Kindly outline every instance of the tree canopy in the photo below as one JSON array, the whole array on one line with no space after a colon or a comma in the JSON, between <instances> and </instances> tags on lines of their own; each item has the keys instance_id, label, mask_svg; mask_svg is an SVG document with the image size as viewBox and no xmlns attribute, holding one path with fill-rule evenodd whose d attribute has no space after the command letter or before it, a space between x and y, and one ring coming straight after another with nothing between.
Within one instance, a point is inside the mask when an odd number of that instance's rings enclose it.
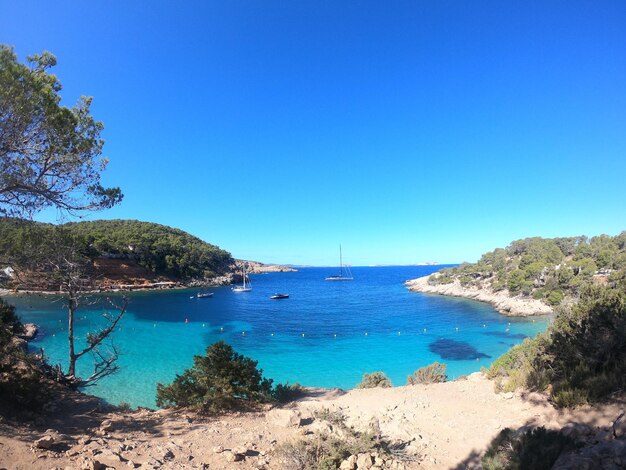
<instances>
[{"instance_id":1,"label":"tree canopy","mask_svg":"<svg viewBox=\"0 0 626 470\"><path fill-rule=\"evenodd\" d=\"M56 57L48 52L27 57L27 64L20 63L12 48L0 44L0 216L29 216L50 206L71 213L108 208L121 201L122 195L120 188L104 188L100 182L101 173L106 167L108 160L102 156L103 142L101 135L103 124L95 120L90 113L91 97L82 96L73 108L61 105L61 84L55 75L49 73L49 69L56 65Z\"/></svg>"},{"instance_id":2,"label":"tree canopy","mask_svg":"<svg viewBox=\"0 0 626 470\"><path fill-rule=\"evenodd\" d=\"M590 238L583 236L548 239L536 237L513 241L507 248L498 248L483 255L477 263L465 263L457 267L445 269L428 281L434 284L448 283L457 279L464 285L479 287L489 287L495 291L507 289L513 295L532 296L554 306L561 304L566 299L577 298L584 287L596 283L604 283L609 285L626 287L626 231L616 236L601 235Z\"/></svg>"},{"instance_id":3,"label":"tree canopy","mask_svg":"<svg viewBox=\"0 0 626 470\"><path fill-rule=\"evenodd\" d=\"M183 231L159 224L129 220L113 220L87 221L57 225L40 223L18 219L5 218L0 220L0 259L16 268L22 266L32 270L38 270L52 259L58 256L59 245L71 245L73 252L88 260L103 256L115 257L134 261L157 275L170 275L182 280L208 278L223 274L228 270L234 261L229 253Z\"/></svg>"}]
</instances>

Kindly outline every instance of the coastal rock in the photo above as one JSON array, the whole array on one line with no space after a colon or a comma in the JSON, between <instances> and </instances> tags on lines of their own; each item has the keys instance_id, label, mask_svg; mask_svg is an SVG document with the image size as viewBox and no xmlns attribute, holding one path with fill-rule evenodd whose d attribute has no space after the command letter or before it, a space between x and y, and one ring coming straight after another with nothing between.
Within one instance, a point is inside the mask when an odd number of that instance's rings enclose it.
<instances>
[{"instance_id":1,"label":"coastal rock","mask_svg":"<svg viewBox=\"0 0 626 470\"><path fill-rule=\"evenodd\" d=\"M622 412L615 420L612 426L612 433L613 437L617 439L621 439L626 437L626 413Z\"/></svg>"},{"instance_id":2,"label":"coastal rock","mask_svg":"<svg viewBox=\"0 0 626 470\"><path fill-rule=\"evenodd\" d=\"M226 451L222 453L224 457L227 462L235 462L240 461L244 459L244 456L240 454L230 451Z\"/></svg>"},{"instance_id":3,"label":"coastal rock","mask_svg":"<svg viewBox=\"0 0 626 470\"><path fill-rule=\"evenodd\" d=\"M300 411L280 409L274 409L267 413L267 418L268 422L277 426L284 427L296 427L300 426L302 420Z\"/></svg>"},{"instance_id":4,"label":"coastal rock","mask_svg":"<svg viewBox=\"0 0 626 470\"><path fill-rule=\"evenodd\" d=\"M357 457L354 455L350 455L349 457L340 464L340 470L354 470L357 468L356 465Z\"/></svg>"},{"instance_id":5,"label":"coastal rock","mask_svg":"<svg viewBox=\"0 0 626 470\"><path fill-rule=\"evenodd\" d=\"M23 333L19 335L17 335L18 337L24 340L29 341L33 340L36 336L38 332L38 326L32 323L28 323L23 325Z\"/></svg>"},{"instance_id":6,"label":"coastal rock","mask_svg":"<svg viewBox=\"0 0 626 470\"><path fill-rule=\"evenodd\" d=\"M495 292L487 287L481 289L474 287L465 287L461 285L459 280L455 279L452 283L444 284L432 285L428 282L432 275L405 281L405 286L412 291L467 298L485 302L490 304L503 315L508 316L524 316L545 315L550 314L554 311L551 307L536 299L518 296L514 297L509 295L508 291L501 291Z\"/></svg>"},{"instance_id":7,"label":"coastal rock","mask_svg":"<svg viewBox=\"0 0 626 470\"><path fill-rule=\"evenodd\" d=\"M36 448L49 450L50 449L51 449L55 441L54 437L50 435L46 435L39 439L34 442L34 445Z\"/></svg>"},{"instance_id":8,"label":"coastal rock","mask_svg":"<svg viewBox=\"0 0 626 470\"><path fill-rule=\"evenodd\" d=\"M357 467L359 470L363 469L367 470L371 468L373 464L373 460L371 455L368 453L362 453L357 456L356 463Z\"/></svg>"},{"instance_id":9,"label":"coastal rock","mask_svg":"<svg viewBox=\"0 0 626 470\"><path fill-rule=\"evenodd\" d=\"M101 433L105 433L113 429L113 425L112 421L108 420L106 420L102 422L99 428L99 429Z\"/></svg>"}]
</instances>

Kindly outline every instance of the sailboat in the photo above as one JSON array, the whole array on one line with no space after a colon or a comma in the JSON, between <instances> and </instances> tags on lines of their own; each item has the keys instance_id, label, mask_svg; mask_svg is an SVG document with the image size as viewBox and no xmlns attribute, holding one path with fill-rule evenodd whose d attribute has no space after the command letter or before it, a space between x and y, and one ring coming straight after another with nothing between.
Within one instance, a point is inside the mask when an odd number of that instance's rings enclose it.
<instances>
[{"instance_id":1,"label":"sailboat","mask_svg":"<svg viewBox=\"0 0 626 470\"><path fill-rule=\"evenodd\" d=\"M234 292L250 292L252 289L251 283L249 278L245 270L245 264L242 269L243 285L241 286L236 286L232 288L233 293Z\"/></svg>"},{"instance_id":2,"label":"sailboat","mask_svg":"<svg viewBox=\"0 0 626 470\"><path fill-rule=\"evenodd\" d=\"M334 275L326 277L325 280L330 281L343 281L354 280L349 266L343 264L342 257L342 250L340 244L340 271L339 275Z\"/></svg>"}]
</instances>

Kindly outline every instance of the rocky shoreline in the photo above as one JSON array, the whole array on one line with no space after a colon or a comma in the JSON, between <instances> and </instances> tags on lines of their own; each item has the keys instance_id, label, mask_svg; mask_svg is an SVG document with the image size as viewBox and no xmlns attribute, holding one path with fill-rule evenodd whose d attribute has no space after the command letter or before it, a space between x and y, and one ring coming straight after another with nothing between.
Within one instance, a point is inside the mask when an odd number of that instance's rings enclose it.
<instances>
[{"instance_id":1,"label":"rocky shoreline","mask_svg":"<svg viewBox=\"0 0 626 470\"><path fill-rule=\"evenodd\" d=\"M553 308L538 300L526 297L512 296L506 290L495 292L487 287L479 288L462 286L459 280L455 279L452 283L431 285L429 281L436 273L428 276L406 281L405 286L411 291L466 298L485 302L490 304L500 313L507 316L520 316L525 317L539 315L548 315L553 313Z\"/></svg>"}]
</instances>

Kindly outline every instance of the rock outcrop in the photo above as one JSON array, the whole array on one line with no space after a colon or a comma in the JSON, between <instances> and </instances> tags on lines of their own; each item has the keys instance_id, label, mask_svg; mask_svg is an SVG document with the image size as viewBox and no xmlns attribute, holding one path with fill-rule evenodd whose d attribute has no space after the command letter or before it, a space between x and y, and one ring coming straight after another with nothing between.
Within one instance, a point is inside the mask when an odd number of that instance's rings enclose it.
<instances>
[{"instance_id":1,"label":"rock outcrop","mask_svg":"<svg viewBox=\"0 0 626 470\"><path fill-rule=\"evenodd\" d=\"M508 316L524 316L545 315L550 314L554 311L551 307L536 299L518 296L511 296L506 290L495 292L486 286L482 288L472 287L463 287L457 278L451 283L431 285L428 280L434 275L431 275L404 282L408 289L412 291L467 298L489 303L502 314Z\"/></svg>"}]
</instances>

